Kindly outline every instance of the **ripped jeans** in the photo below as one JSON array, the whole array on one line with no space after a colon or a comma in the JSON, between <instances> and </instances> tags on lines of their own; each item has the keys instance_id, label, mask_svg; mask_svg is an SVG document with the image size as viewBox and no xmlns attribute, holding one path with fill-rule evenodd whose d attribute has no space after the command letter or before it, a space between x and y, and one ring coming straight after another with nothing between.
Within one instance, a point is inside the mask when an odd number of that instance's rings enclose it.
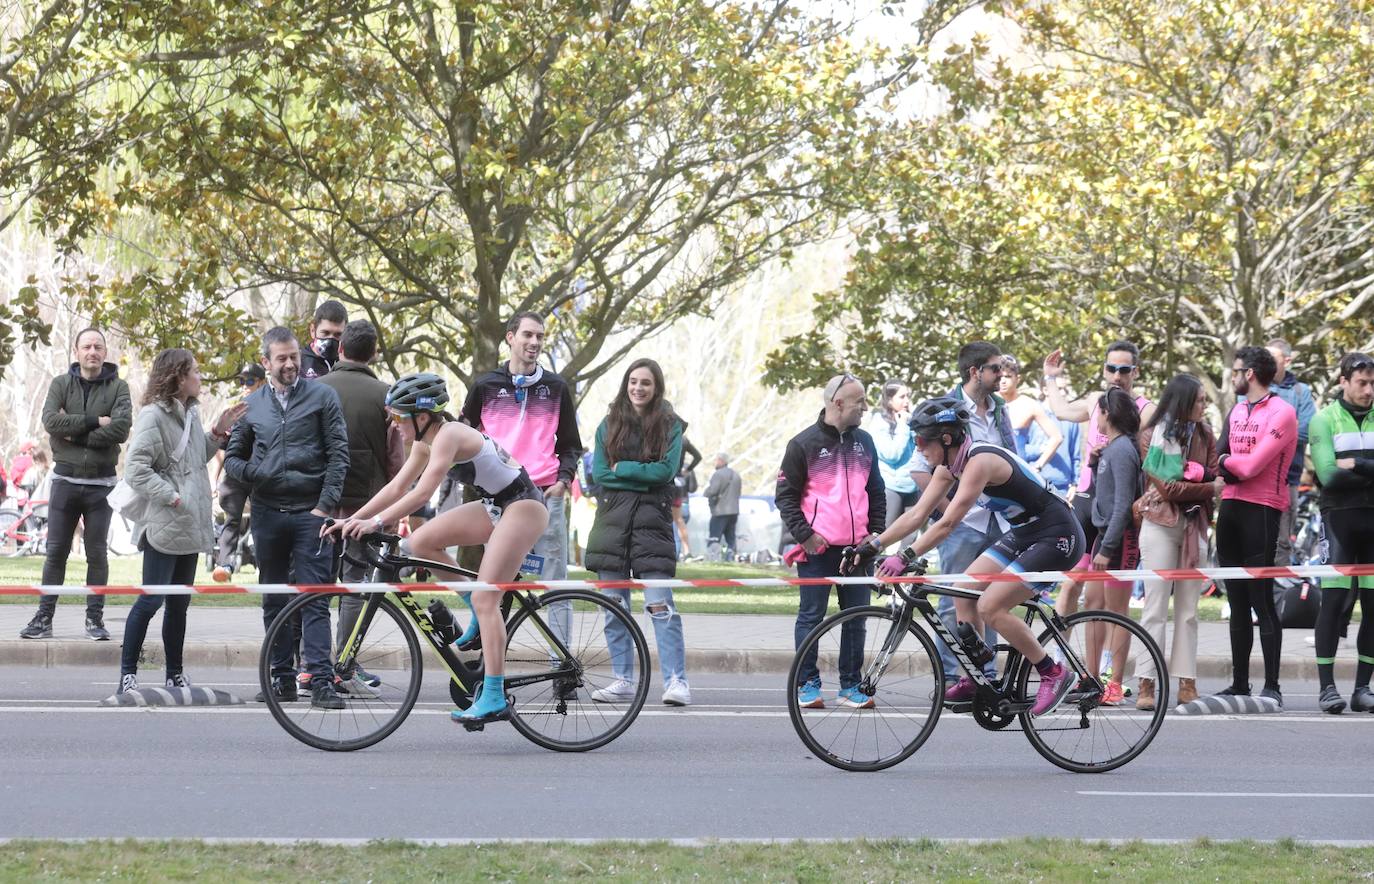
<instances>
[{"instance_id":1,"label":"ripped jeans","mask_svg":"<svg viewBox=\"0 0 1374 884\"><path fill-rule=\"evenodd\" d=\"M685 647L681 618L675 606L671 588L649 588L644 590L646 612L652 621L662 677L665 687L674 679L686 680L685 665ZM628 634L621 624L608 618L605 628L607 642L612 658L612 666L615 677L632 681L634 677L633 665L634 659L633 646ZM617 601L626 612L633 614L630 607L631 589L602 589L602 593ZM598 572L598 580L615 581L628 579L628 575L609 572ZM642 580L672 577L663 573L635 574L635 579Z\"/></svg>"}]
</instances>

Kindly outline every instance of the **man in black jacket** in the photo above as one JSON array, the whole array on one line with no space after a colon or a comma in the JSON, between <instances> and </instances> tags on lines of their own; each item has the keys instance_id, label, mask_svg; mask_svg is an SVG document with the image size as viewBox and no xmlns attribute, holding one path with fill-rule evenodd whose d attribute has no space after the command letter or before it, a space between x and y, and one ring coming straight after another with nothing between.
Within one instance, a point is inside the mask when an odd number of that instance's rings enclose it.
<instances>
[{"instance_id":1,"label":"man in black jacket","mask_svg":"<svg viewBox=\"0 0 1374 884\"><path fill-rule=\"evenodd\" d=\"M262 352L269 383L247 398L248 410L235 426L226 448L224 467L231 477L251 487L252 527L260 578L265 583L285 583L292 572L299 584L331 583L332 543L319 535L324 519L338 507L349 462L348 434L339 398L332 388L300 378L300 346L288 328L276 327L265 333ZM345 705L334 689L328 600L323 595L302 610L303 660L311 682L312 706L339 710ZM280 699L296 699L295 666L289 640L285 637L271 649L273 689ZM269 626L289 597L276 593L263 596L264 624Z\"/></svg>"},{"instance_id":2,"label":"man in black jacket","mask_svg":"<svg viewBox=\"0 0 1374 884\"><path fill-rule=\"evenodd\" d=\"M858 426L865 411L865 388L861 381L848 373L832 378L823 391L824 408L816 422L788 442L774 496L784 524L805 552L797 567L799 578L839 576L843 547L862 543L870 534L884 530L887 501L872 437ZM862 622L855 621L855 630L846 625L841 637L838 704L867 709L875 702L859 690L857 684L863 651ZM831 586L801 586L794 638L797 647L826 614ZM823 708L822 682L814 654L801 665L796 691L804 708ZM869 586L847 585L836 588L841 610L869 603Z\"/></svg>"},{"instance_id":3,"label":"man in black jacket","mask_svg":"<svg viewBox=\"0 0 1374 884\"><path fill-rule=\"evenodd\" d=\"M118 377L118 365L104 361L108 350L103 332L89 327L77 334L74 346L75 359L67 372L52 379L42 413L43 424L50 436L54 462L49 507L48 542L42 576L43 585L60 585L65 581L66 567L78 521L84 525L83 537L87 559L87 586L105 585L108 580L107 536L112 514L107 498L115 483L120 444L127 440L132 424L132 407L127 383ZM20 634L25 639L51 638L57 595L42 595L38 611ZM90 639L106 642L110 636L103 623L104 596L92 594L87 597L85 632Z\"/></svg>"},{"instance_id":4,"label":"man in black jacket","mask_svg":"<svg viewBox=\"0 0 1374 884\"><path fill-rule=\"evenodd\" d=\"M301 377L311 380L326 376L333 368L339 358L341 350L341 339L348 320L346 310L342 304L335 300L328 300L318 305L308 329L309 341L301 353Z\"/></svg>"},{"instance_id":5,"label":"man in black jacket","mask_svg":"<svg viewBox=\"0 0 1374 884\"><path fill-rule=\"evenodd\" d=\"M348 434L349 463L336 516L349 517L369 500L399 471L404 459L403 440L387 416L385 402L389 385L378 378L367 365L377 353L377 329L368 320L356 320L347 324L340 340L340 356L333 369L317 382L333 389L339 397ZM349 594L340 598L336 643L341 646L351 634L364 604L365 596ZM381 682L360 667L337 672L347 686L355 676L371 688ZM360 582L366 578L366 568L344 562L342 578L347 582Z\"/></svg>"}]
</instances>

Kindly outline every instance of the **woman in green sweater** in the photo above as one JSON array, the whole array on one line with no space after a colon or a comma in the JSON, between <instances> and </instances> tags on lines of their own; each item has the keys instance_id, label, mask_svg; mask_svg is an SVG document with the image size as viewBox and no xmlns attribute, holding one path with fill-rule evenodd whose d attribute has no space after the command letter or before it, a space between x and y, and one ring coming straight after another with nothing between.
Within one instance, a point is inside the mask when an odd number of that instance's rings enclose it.
<instances>
[{"instance_id":1,"label":"woman in green sweater","mask_svg":"<svg viewBox=\"0 0 1374 884\"><path fill-rule=\"evenodd\" d=\"M653 359L638 359L629 366L606 417L596 430L592 480L602 489L585 556L586 566L604 580L671 578L677 573L672 514L673 481L680 467L686 425L664 399L663 372ZM685 649L681 620L669 588L645 588L645 610L652 619L664 686L663 703L684 706L692 701L685 671ZM617 681L591 695L596 702L625 702L636 694L628 638L617 624L607 621L606 632ZM629 611L630 589L603 589Z\"/></svg>"}]
</instances>

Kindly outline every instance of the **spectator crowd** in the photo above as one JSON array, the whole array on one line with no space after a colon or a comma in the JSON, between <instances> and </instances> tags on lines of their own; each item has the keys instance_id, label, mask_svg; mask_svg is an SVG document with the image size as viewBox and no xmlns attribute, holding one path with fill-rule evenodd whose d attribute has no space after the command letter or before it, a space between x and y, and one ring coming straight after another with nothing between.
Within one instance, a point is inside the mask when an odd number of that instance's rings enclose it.
<instances>
[{"instance_id":1,"label":"spectator crowd","mask_svg":"<svg viewBox=\"0 0 1374 884\"><path fill-rule=\"evenodd\" d=\"M446 386L420 391L425 374L404 377L428 422L387 411L399 388L376 373L378 329L329 300L317 308L303 340L285 326L264 333L259 358L236 375L241 394L212 420L200 414L202 379L195 353L177 347L156 354L137 410L100 329L87 327L74 338L72 366L50 383L41 417L48 445L25 443L0 477L9 492L48 506L43 585L62 585L79 528L86 556L85 586L108 583L108 531L116 509L134 523L145 584L191 584L202 555L212 555L212 578L223 583L251 563L263 582L327 583L333 579L333 544L357 541L327 533L326 520L358 517L417 530L426 518L449 518L459 500L487 498L473 474L453 467L446 482L411 455L430 428L460 423L451 438L523 471L532 487L499 503L541 515L524 523L529 543L482 527L489 553L508 541L521 571L549 581L566 577L569 560L568 503L575 489L596 496L596 516L586 543L585 566L603 580L667 578L691 552L685 526L701 454L687 438L688 422L670 405L662 367L647 357L631 362L585 449L572 388L543 361L546 323L538 313L517 313L506 326L507 361L476 377L455 416L448 416ZM1033 384L1018 360L987 341L969 342L957 354L958 383L943 395L964 404L971 442L999 447L1071 507L1088 542L1080 568L1163 570L1201 565L1213 547L1219 566L1291 563L1299 487L1306 480L1318 487L1325 562L1374 564L1374 358L1354 351L1340 359L1334 392L1322 405L1292 371L1293 347L1277 339L1237 350L1230 368L1236 405L1219 415L1203 380L1186 372L1161 380L1158 400L1145 396L1138 347L1124 339L1108 346L1091 389L1072 393L1061 350L1045 356ZM872 391L858 376L840 371L823 387L816 417L795 416L798 431L781 453L775 500L792 546L785 558L804 577L838 577L848 549L868 542L917 505L933 477L910 426L914 385L895 379ZM1199 580L1062 583L1054 602L1064 615L1083 606L1127 613L1134 591L1140 594L1142 626L1164 647L1178 703L1196 699ZM306 690L315 706L340 709L350 682L377 683L366 670L337 671L334 654L358 616L359 598L341 599L334 630L330 598L321 595L302 611L296 644L272 648L272 691L287 700ZM1374 577L1323 581L1315 641L1323 711L1339 713L1348 705L1334 678L1334 658L1358 600L1362 611L1352 709L1374 712ZM1222 694L1248 695L1255 632L1264 668L1259 694L1282 706L1279 665L1283 634L1271 579L1226 580L1233 678ZM189 685L181 663L189 596L143 596L130 610L123 638L118 690L137 690L139 657L151 618L162 607L167 686ZM665 704L690 705L684 624L669 588L645 589L642 607L654 629ZM1011 528L999 508L981 498L937 544L939 567L962 573ZM1124 635L1089 639L1088 656L1109 672L1104 703L1155 707L1161 675L1141 664L1130 691ZM705 488L711 546L729 555L736 547L742 483L727 451L718 452ZM823 686L815 660L802 662L796 686L802 705L851 705L872 703L852 685ZM826 615L831 586L802 586L794 632L797 645ZM44 595L22 638L51 638L57 597ZM103 594L86 597L84 634L106 642ZM840 681L861 663L861 634L841 640ZM633 672L622 672L591 699L614 703L632 689ZM869 603L868 586L834 585L841 609ZM263 600L264 625L270 625L287 597L269 594ZM570 613L553 609L549 623L566 635ZM941 596L941 616L957 630L955 606ZM947 678L960 672L955 656L940 648ZM604 591L629 611L629 590ZM608 624L608 645L628 642ZM441 499L437 512L426 503L436 488ZM214 529L213 499L224 516Z\"/></svg>"}]
</instances>

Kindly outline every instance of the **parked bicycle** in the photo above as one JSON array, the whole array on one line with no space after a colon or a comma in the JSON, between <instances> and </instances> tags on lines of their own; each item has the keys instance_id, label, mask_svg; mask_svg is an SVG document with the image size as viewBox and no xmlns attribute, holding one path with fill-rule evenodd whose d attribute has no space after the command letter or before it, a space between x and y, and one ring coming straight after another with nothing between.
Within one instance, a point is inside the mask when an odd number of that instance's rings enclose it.
<instances>
[{"instance_id":1,"label":"parked bicycle","mask_svg":"<svg viewBox=\"0 0 1374 884\"><path fill-rule=\"evenodd\" d=\"M49 505L47 500L23 497L11 505L0 508L0 555L17 556L46 555Z\"/></svg>"},{"instance_id":2,"label":"parked bicycle","mask_svg":"<svg viewBox=\"0 0 1374 884\"><path fill-rule=\"evenodd\" d=\"M579 590L544 592L507 592L502 608L508 631L505 685L514 728L537 745L555 751L585 751L604 746L622 734L634 722L648 695L649 648L640 629L621 607L601 593ZM381 681L374 687L355 679L343 683L343 710L323 710L305 702L281 701L273 690L269 648L313 595L303 594L286 605L268 628L259 662L264 697L274 718L290 735L313 747L331 751L350 751L373 745L395 731L411 712L421 693L424 669L419 636L429 644L448 674L450 700L465 710L484 679L479 637L461 648L451 644L458 631L436 619L410 591L365 594L366 603L352 632L337 651L336 672L351 672L361 667ZM404 572L425 581L432 570L445 570L475 580L475 573L443 563L402 555L396 534L366 534L359 546L365 558L358 560L336 545L342 560L368 569L368 582L398 584ZM590 693L623 678L634 687L628 698L613 703L592 702ZM614 658L604 636L605 623L616 620L629 636L630 651ZM545 619L544 609L556 602L571 602L571 615L555 631ZM469 730L482 730L483 724L464 725Z\"/></svg>"},{"instance_id":3,"label":"parked bicycle","mask_svg":"<svg viewBox=\"0 0 1374 884\"><path fill-rule=\"evenodd\" d=\"M1157 644L1134 620L1115 613L1088 609L1061 619L1052 605L1036 599L1024 603L1026 625L1041 621L1040 645L1075 672L1078 680L1054 709L1038 717L1030 714L1040 682L1036 668L1011 646L1000 643L994 651L1006 654L1001 677L991 681L971 659L970 651L989 650L971 633L972 647L956 640L927 598L933 594L976 599L978 591L922 581L914 584L877 584L877 593L891 596L888 604L847 609L825 619L801 642L788 677L789 714L797 734L818 758L848 771L874 771L891 767L914 754L930 736L943 710L970 714L983 729L1000 732L1017 721L1033 747L1053 764L1073 772L1104 772L1124 765L1142 753L1158 732L1169 705L1165 660ZM1153 661L1161 694L1154 712L1139 712L1132 706L1102 704L1105 685L1094 661L1086 661L1086 636L1091 629L1126 629L1136 654L1145 654ZM796 688L804 659L816 653L823 680L843 688L840 672L857 673L857 690L872 699L861 706L843 702L829 708L802 708ZM934 641L944 641L978 689L971 703L944 702L944 670ZM848 634L859 652L852 660L841 657L841 634ZM924 620L930 631L922 630L916 615Z\"/></svg>"}]
</instances>

